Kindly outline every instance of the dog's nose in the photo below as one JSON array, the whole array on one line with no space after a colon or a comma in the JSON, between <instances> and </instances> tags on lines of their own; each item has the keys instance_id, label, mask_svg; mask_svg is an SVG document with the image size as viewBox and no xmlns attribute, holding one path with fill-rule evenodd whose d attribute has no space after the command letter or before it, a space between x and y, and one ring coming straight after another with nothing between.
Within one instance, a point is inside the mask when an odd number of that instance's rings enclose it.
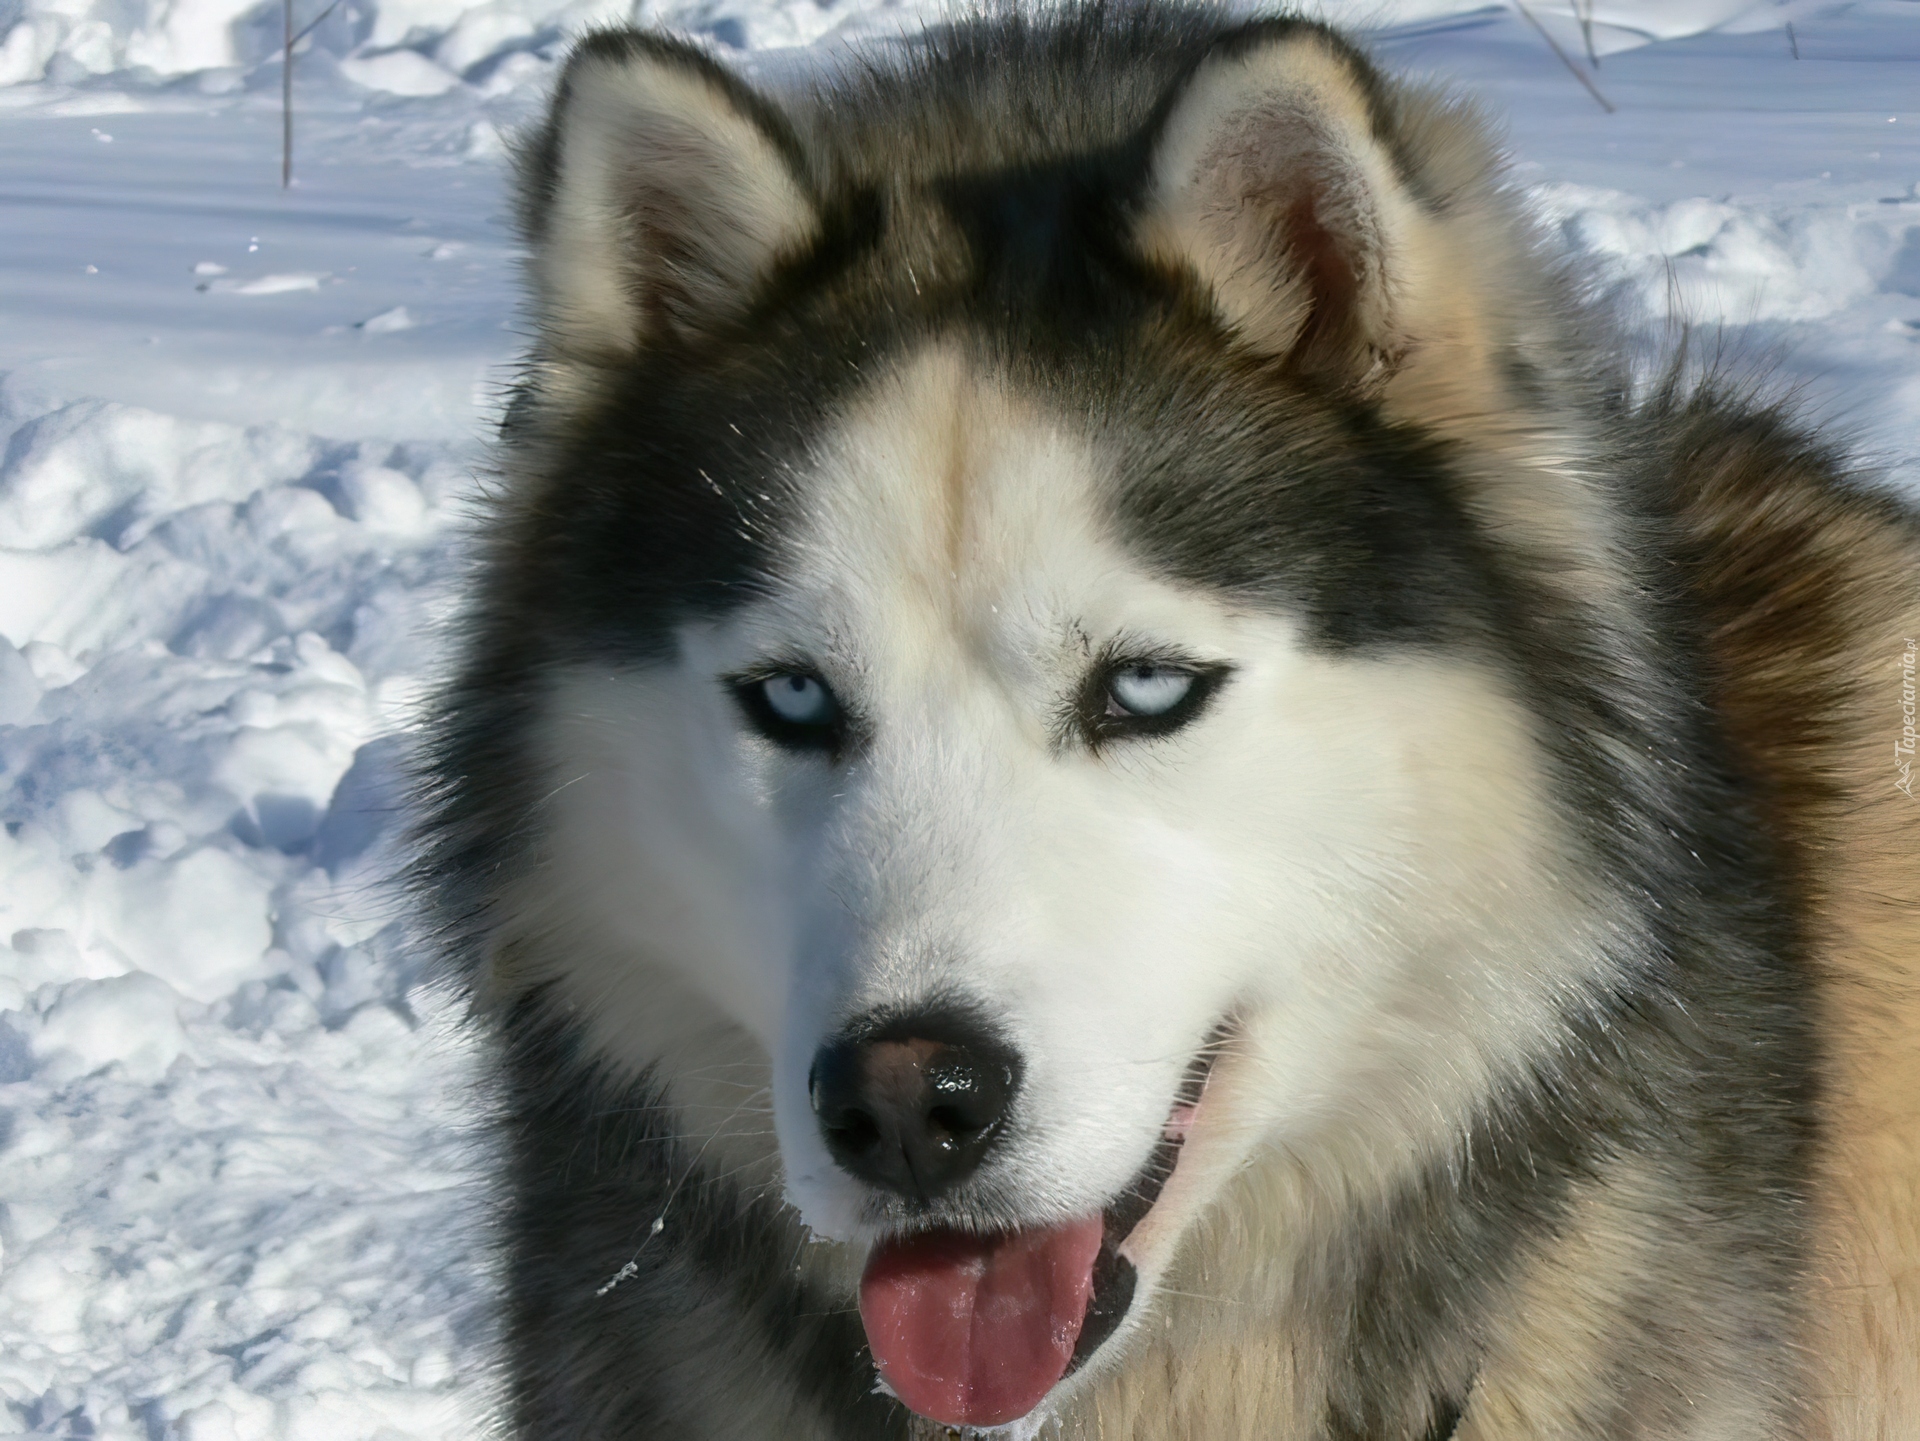
<instances>
[{"instance_id":1,"label":"dog's nose","mask_svg":"<svg viewBox=\"0 0 1920 1441\"><path fill-rule=\"evenodd\" d=\"M810 1076L811 1100L830 1151L840 1166L854 1176L914 1200L927 1201L958 1184L975 1170L1001 1130L1017 1089L1020 1069L1016 1054L980 1027L935 1019L918 1022L906 1018L869 1033L854 1033L819 1049Z\"/></svg>"}]
</instances>

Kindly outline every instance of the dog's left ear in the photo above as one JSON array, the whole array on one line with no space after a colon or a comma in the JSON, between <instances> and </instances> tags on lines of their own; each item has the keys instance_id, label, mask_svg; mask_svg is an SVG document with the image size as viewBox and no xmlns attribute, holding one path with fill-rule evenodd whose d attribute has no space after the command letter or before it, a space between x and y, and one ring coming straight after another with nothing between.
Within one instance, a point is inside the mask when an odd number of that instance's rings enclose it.
<instances>
[{"instance_id":1,"label":"dog's left ear","mask_svg":"<svg viewBox=\"0 0 1920 1441\"><path fill-rule=\"evenodd\" d=\"M1424 216L1399 171L1386 137L1383 88L1366 62L1344 42L1314 24L1285 20L1256 23L1227 37L1199 63L1165 107L1154 143L1137 241L1152 260L1194 271L1238 345L1263 356L1289 359L1301 369L1336 383L1364 384L1391 372L1409 340L1403 328L1403 293Z\"/></svg>"}]
</instances>

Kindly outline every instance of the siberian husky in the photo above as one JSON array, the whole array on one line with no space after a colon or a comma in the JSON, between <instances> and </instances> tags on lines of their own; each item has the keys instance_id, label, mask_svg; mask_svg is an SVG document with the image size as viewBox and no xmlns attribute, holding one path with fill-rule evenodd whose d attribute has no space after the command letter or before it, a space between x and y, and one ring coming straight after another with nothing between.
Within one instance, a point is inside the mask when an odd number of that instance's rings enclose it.
<instances>
[{"instance_id":1,"label":"siberian husky","mask_svg":"<svg viewBox=\"0 0 1920 1441\"><path fill-rule=\"evenodd\" d=\"M1920 1431L1920 814L1912 786L1920 527L1788 416L1712 378L1634 385L1619 345L1530 226L1472 107L1388 76L1319 24L1139 2L982 17L781 90L755 89L696 47L646 31L599 33L579 46L523 167L521 206L539 333L508 422L461 672L442 695L424 768L420 880L430 922L486 1030L500 1077L507 1428L537 1441L845 1441L989 1432L1106 1441L1912 1441Z\"/></svg>"}]
</instances>

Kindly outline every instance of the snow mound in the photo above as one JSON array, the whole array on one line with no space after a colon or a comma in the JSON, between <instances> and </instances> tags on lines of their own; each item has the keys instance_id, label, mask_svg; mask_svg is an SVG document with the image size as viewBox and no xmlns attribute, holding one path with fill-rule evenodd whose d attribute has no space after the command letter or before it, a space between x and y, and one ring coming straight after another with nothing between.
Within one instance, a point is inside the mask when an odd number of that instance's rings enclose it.
<instances>
[{"instance_id":1,"label":"snow mound","mask_svg":"<svg viewBox=\"0 0 1920 1441\"><path fill-rule=\"evenodd\" d=\"M34 1435L328 1439L477 1434L452 1383L485 1282L475 1248L447 1230L471 1182L442 1098L470 1102L469 1058L425 996L383 890L402 739L465 474L443 451L180 420L125 405L87 400L18 419L0 450L0 1055L0 1413Z\"/></svg>"},{"instance_id":2,"label":"snow mound","mask_svg":"<svg viewBox=\"0 0 1920 1441\"><path fill-rule=\"evenodd\" d=\"M1700 325L1739 327L1766 321L1802 322L1825 319L1886 289L1896 289L1920 206L1787 203L1769 206L1696 196L1660 204L1615 191L1561 184L1541 187L1533 193L1541 212L1560 227L1570 248L1596 259L1602 272L1629 291L1643 314L1679 314Z\"/></svg>"}]
</instances>

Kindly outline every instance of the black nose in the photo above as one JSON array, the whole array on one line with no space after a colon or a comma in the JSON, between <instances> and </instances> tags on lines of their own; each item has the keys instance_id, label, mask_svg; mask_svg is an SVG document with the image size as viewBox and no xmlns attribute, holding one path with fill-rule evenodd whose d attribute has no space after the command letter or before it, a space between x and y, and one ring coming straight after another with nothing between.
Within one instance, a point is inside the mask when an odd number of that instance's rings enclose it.
<instances>
[{"instance_id":1,"label":"black nose","mask_svg":"<svg viewBox=\"0 0 1920 1441\"><path fill-rule=\"evenodd\" d=\"M811 1101L832 1156L850 1174L913 1200L928 1201L959 1183L974 1171L1002 1128L1019 1083L1019 1057L976 1022L937 1014L891 1019L881 1026L855 1030L817 1052L810 1077Z\"/></svg>"}]
</instances>

